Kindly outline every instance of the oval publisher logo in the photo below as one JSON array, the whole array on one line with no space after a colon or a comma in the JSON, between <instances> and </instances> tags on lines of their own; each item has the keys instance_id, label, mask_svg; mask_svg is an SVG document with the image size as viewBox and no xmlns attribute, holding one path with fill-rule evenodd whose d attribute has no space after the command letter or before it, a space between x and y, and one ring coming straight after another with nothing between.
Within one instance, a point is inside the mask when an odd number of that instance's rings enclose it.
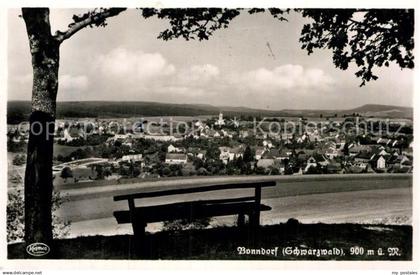
<instances>
[{"instance_id":1,"label":"oval publisher logo","mask_svg":"<svg viewBox=\"0 0 420 275\"><path fill-rule=\"evenodd\" d=\"M49 246L43 243L33 243L29 245L28 245L26 249L27 253L33 256L38 257L44 256L50 252L50 250Z\"/></svg>"}]
</instances>

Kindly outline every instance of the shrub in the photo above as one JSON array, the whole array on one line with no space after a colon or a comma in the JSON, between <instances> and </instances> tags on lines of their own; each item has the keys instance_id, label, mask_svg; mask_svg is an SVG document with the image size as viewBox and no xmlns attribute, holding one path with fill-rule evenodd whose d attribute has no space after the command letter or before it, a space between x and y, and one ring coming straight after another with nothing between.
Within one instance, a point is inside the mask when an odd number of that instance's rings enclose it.
<instances>
[{"instance_id":1,"label":"shrub","mask_svg":"<svg viewBox=\"0 0 420 275\"><path fill-rule=\"evenodd\" d=\"M66 167L63 168L60 174L60 177L64 179L66 179L72 177L73 177L73 173L71 169L71 168L66 166Z\"/></svg>"},{"instance_id":2,"label":"shrub","mask_svg":"<svg viewBox=\"0 0 420 275\"><path fill-rule=\"evenodd\" d=\"M14 164L12 165L20 166L25 164L26 162L26 155L24 154L17 154L13 159L12 163Z\"/></svg>"},{"instance_id":3,"label":"shrub","mask_svg":"<svg viewBox=\"0 0 420 275\"><path fill-rule=\"evenodd\" d=\"M7 239L8 243L13 242L18 242L23 241L24 235L24 203L23 190L8 191L7 218ZM52 200L52 209L53 217L52 215L53 225L53 238L63 238L69 235L70 228L71 222L65 221L59 217L58 217L56 212L65 200L60 194L59 192L54 192Z\"/></svg>"}]
</instances>

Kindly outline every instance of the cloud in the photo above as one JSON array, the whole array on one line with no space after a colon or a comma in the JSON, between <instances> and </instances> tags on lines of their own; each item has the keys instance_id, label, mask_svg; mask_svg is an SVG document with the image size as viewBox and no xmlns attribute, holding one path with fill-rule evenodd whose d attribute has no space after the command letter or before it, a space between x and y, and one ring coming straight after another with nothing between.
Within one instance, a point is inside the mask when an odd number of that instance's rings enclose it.
<instances>
[{"instance_id":1,"label":"cloud","mask_svg":"<svg viewBox=\"0 0 420 275\"><path fill-rule=\"evenodd\" d=\"M68 74L64 74L59 76L59 88L60 90L69 91L82 91L87 89L89 84L88 78L85 76L73 76Z\"/></svg>"},{"instance_id":2,"label":"cloud","mask_svg":"<svg viewBox=\"0 0 420 275\"><path fill-rule=\"evenodd\" d=\"M230 78L231 82L235 85L241 85L256 90L284 90L297 89L307 91L310 89L329 89L334 82L332 78L321 69L313 68L306 69L299 65L285 64L287 65L278 66L273 69L261 68L242 73L233 73Z\"/></svg>"},{"instance_id":3,"label":"cloud","mask_svg":"<svg viewBox=\"0 0 420 275\"><path fill-rule=\"evenodd\" d=\"M185 69L178 73L178 81L179 81L184 84L188 84L186 83L197 85L195 84L201 85L212 80L214 80L220 75L220 71L218 67L214 65L210 64L204 64L200 65L193 65L188 68Z\"/></svg>"},{"instance_id":4,"label":"cloud","mask_svg":"<svg viewBox=\"0 0 420 275\"><path fill-rule=\"evenodd\" d=\"M160 53L146 53L142 51L133 51L123 48L117 48L105 54L99 56L96 63L96 67L105 74L117 77L124 77L124 79L133 80L143 80L162 76L166 76L174 74L176 70L174 65L169 63Z\"/></svg>"},{"instance_id":5,"label":"cloud","mask_svg":"<svg viewBox=\"0 0 420 275\"><path fill-rule=\"evenodd\" d=\"M217 66L210 64L202 64L198 65L194 65L187 67L181 69L177 74L172 77L168 77L165 82L163 79L160 83L154 83L153 88L156 93L165 94L169 94L184 98L189 98L199 97L211 94L213 90L220 82L224 80L223 78L218 78L220 74L220 70ZM208 89L210 85L212 89Z\"/></svg>"}]
</instances>

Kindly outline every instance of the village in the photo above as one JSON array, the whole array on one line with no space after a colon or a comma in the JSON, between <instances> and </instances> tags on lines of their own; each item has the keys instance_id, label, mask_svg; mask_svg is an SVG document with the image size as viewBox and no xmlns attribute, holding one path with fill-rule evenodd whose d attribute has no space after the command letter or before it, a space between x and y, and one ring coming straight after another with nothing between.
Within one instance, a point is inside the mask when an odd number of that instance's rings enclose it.
<instances>
[{"instance_id":1,"label":"village","mask_svg":"<svg viewBox=\"0 0 420 275\"><path fill-rule=\"evenodd\" d=\"M106 120L89 123L77 120L71 122L58 120L56 124L55 141L57 148L66 147L68 154L56 153L54 159L54 185L100 180L118 180L122 178L148 178L229 175L288 175L321 174L382 173L412 173L413 167L412 126L402 126L394 122L389 128L389 120L386 128L381 126L381 119L366 119L355 114L339 119L333 117L319 118L313 121L301 117L289 120L272 118L255 121L226 117L221 112L218 117L210 117L204 120L197 119L171 124L161 119L156 122L144 120L123 129L115 128L116 123L110 123ZM27 132L10 127L8 135L9 149L25 143ZM19 164L19 159L24 160L24 152L15 156L14 164ZM363 131L356 132L361 125L367 125Z\"/></svg>"}]
</instances>

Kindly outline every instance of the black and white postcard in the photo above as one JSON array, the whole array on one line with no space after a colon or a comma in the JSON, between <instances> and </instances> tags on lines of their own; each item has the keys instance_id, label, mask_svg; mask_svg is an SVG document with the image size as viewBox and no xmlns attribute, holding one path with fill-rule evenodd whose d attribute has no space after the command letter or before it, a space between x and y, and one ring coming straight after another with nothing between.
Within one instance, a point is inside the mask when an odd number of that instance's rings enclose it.
<instances>
[{"instance_id":1,"label":"black and white postcard","mask_svg":"<svg viewBox=\"0 0 420 275\"><path fill-rule=\"evenodd\" d=\"M418 259L418 220L415 196L415 78L415 4L385 1L384 5L312 6L248 3L187 5L133 3L91 6L84 4L63 7L39 1L2 9L6 32L1 55L5 57L2 102L4 109L2 124L2 211L4 215L4 274L23 274L24 269L13 263L30 264L34 275L45 268L37 265L40 261L57 266L58 260L88 260L94 265L99 262L124 266L148 263L159 265L159 260L197 260L207 265L232 264L232 260L280 269L282 263L313 266L334 263L337 271L345 267L362 268L384 266L389 274L417 274L415 264Z\"/></svg>"}]
</instances>

